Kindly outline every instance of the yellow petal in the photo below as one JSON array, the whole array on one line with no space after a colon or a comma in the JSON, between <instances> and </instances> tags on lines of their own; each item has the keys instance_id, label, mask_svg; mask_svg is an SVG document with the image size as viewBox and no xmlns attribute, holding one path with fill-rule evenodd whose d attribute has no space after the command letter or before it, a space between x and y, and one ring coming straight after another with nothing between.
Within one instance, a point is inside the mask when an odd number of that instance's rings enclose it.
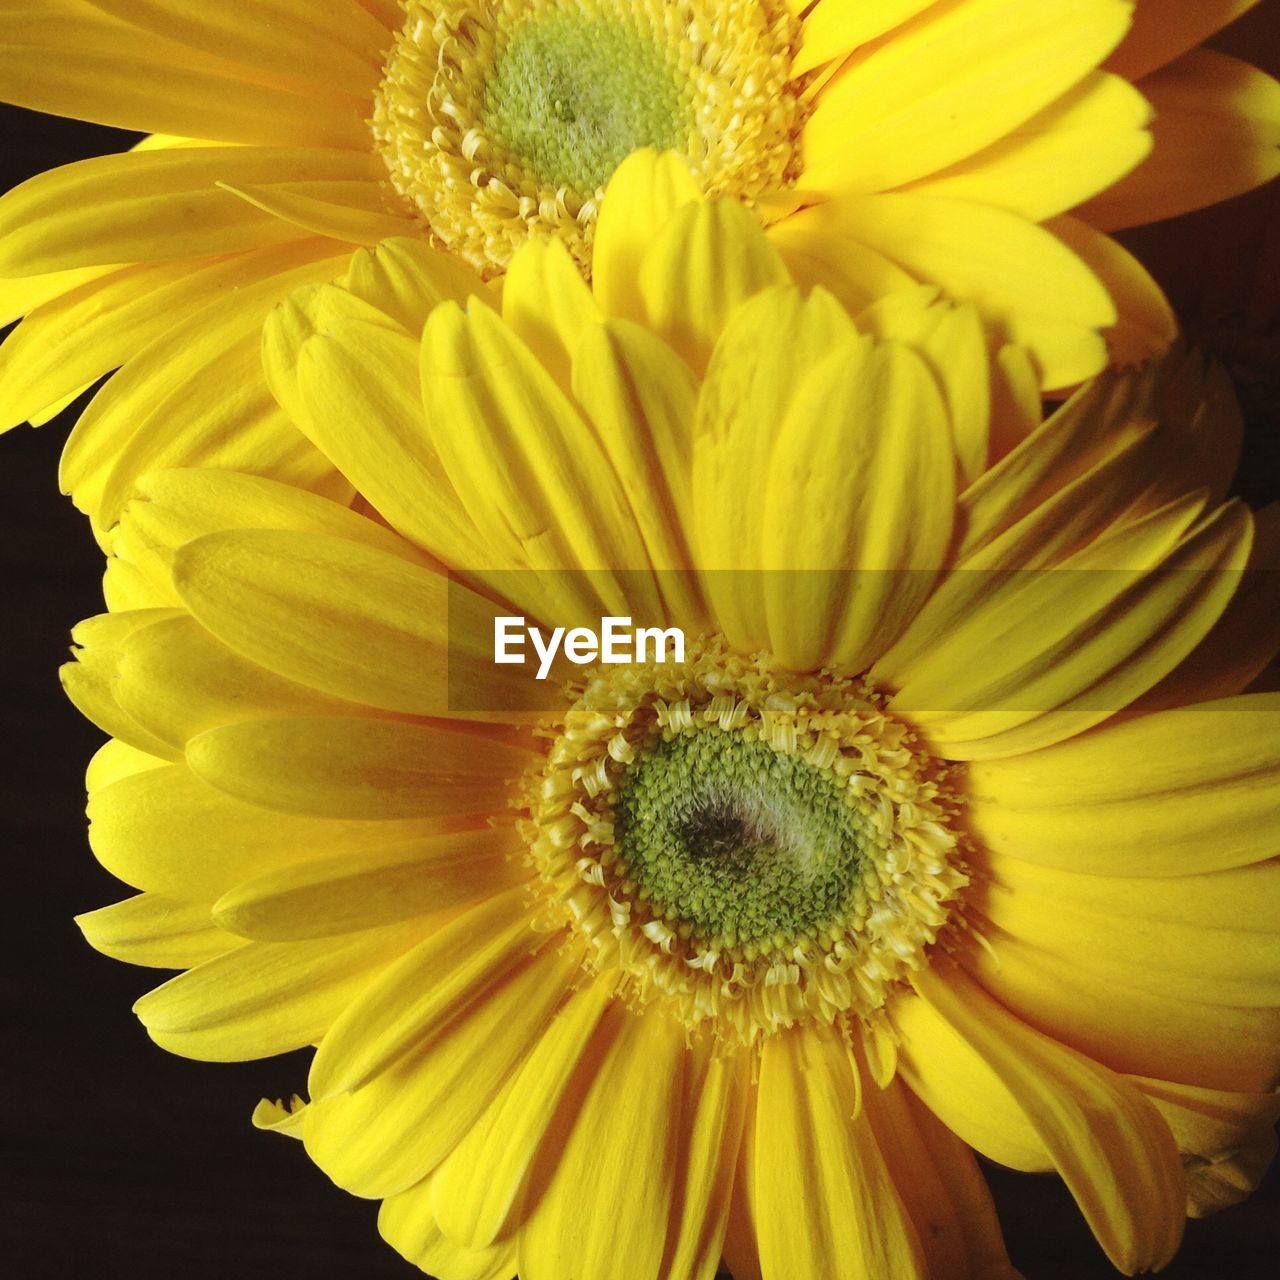
<instances>
[{"instance_id":1,"label":"yellow petal","mask_svg":"<svg viewBox=\"0 0 1280 1280\"><path fill-rule=\"evenodd\" d=\"M106 955L132 964L171 969L191 968L242 946L242 940L213 924L209 903L167 898L153 894L142 894L112 905L77 916L76 923L91 946Z\"/></svg>"},{"instance_id":2,"label":"yellow petal","mask_svg":"<svg viewBox=\"0 0 1280 1280\"><path fill-rule=\"evenodd\" d=\"M159 35L151 35L72 0L43 0L7 6L0 16L0 81L10 102L36 110L138 131L250 144L367 148L367 103L361 96L318 86L270 86L221 59Z\"/></svg>"},{"instance_id":3,"label":"yellow petal","mask_svg":"<svg viewBox=\"0 0 1280 1280\"><path fill-rule=\"evenodd\" d=\"M523 844L510 828L481 828L431 836L406 844L315 859L270 871L238 885L214 903L214 917L227 931L259 941L294 941L351 932L475 901L528 878L519 860Z\"/></svg>"},{"instance_id":4,"label":"yellow petal","mask_svg":"<svg viewBox=\"0 0 1280 1280\"><path fill-rule=\"evenodd\" d=\"M949 758L975 759L1034 750L1090 728L1128 705L1178 665L1207 634L1233 595L1250 551L1251 521L1246 509L1233 503L1197 521L1199 499L1193 497L1099 539L1054 569L1023 573L1004 604L977 611L968 622L983 632L979 637L966 626L937 641L916 674L906 674L893 706L920 724Z\"/></svg>"},{"instance_id":5,"label":"yellow petal","mask_svg":"<svg viewBox=\"0 0 1280 1280\"><path fill-rule=\"evenodd\" d=\"M906 347L891 342L868 350L865 339L851 339L832 350L827 359L797 390L779 426L779 439L769 464L761 526L769 648L788 668L804 670L830 665L853 671L865 670L907 624L927 596L949 545L957 468L945 408L924 362ZM908 521L899 518L908 507L916 514Z\"/></svg>"},{"instance_id":6,"label":"yellow petal","mask_svg":"<svg viewBox=\"0 0 1280 1280\"><path fill-rule=\"evenodd\" d=\"M310 242L281 253L275 261L276 273L209 306L200 317L150 343L97 395L74 429L63 455L60 481L80 507L106 526L115 523L136 479L145 472L173 466L200 465L272 475L305 488L332 486L333 467L311 447L273 401L261 372L260 335L262 320L276 300L294 286L327 277L336 269L322 242Z\"/></svg>"},{"instance_id":7,"label":"yellow petal","mask_svg":"<svg viewBox=\"0 0 1280 1280\"><path fill-rule=\"evenodd\" d=\"M464 304L469 297L484 294L486 286L472 268L459 258L432 248L421 240L400 237L384 240L372 250L361 250L353 255L345 281L345 289L356 298L373 305L412 336L418 337L429 313L441 301L450 300Z\"/></svg>"},{"instance_id":8,"label":"yellow petal","mask_svg":"<svg viewBox=\"0 0 1280 1280\"><path fill-rule=\"evenodd\" d=\"M65 692L79 711L105 732L141 751L170 760L180 758L173 743L146 726L119 703L117 685L122 643L132 634L157 622L179 616L174 610L149 609L100 616L81 622L72 632L73 639L78 646L76 661L61 668L59 673Z\"/></svg>"},{"instance_id":9,"label":"yellow petal","mask_svg":"<svg viewBox=\"0 0 1280 1280\"><path fill-rule=\"evenodd\" d=\"M1145 267L1119 243L1097 231L1080 219L1064 216L1052 219L1047 226L1091 268L1105 285L1117 307L1118 321L1105 334L1112 361L1116 365L1134 367L1167 350L1177 337L1178 324L1171 305L1160 287Z\"/></svg>"},{"instance_id":10,"label":"yellow petal","mask_svg":"<svg viewBox=\"0 0 1280 1280\"><path fill-rule=\"evenodd\" d=\"M189 469L158 472L142 477L135 486L136 498L127 506L112 539L113 554L127 563L152 590L179 604L172 586L172 564L178 548L207 534L237 529L280 529L336 536L420 564L421 558L414 548L382 525L322 497L270 479L236 473Z\"/></svg>"},{"instance_id":11,"label":"yellow petal","mask_svg":"<svg viewBox=\"0 0 1280 1280\"><path fill-rule=\"evenodd\" d=\"M357 179L319 180L309 179L292 182L254 183L219 181L218 188L294 228L314 235L366 246L376 245L383 238L408 235L416 228L408 209L397 208L376 181Z\"/></svg>"},{"instance_id":12,"label":"yellow petal","mask_svg":"<svg viewBox=\"0 0 1280 1280\"><path fill-rule=\"evenodd\" d=\"M111 273L112 267L89 267L38 275L0 279L0 325L8 326L21 317L79 289L83 286Z\"/></svg>"},{"instance_id":13,"label":"yellow petal","mask_svg":"<svg viewBox=\"0 0 1280 1280\"><path fill-rule=\"evenodd\" d=\"M1135 718L1025 756L976 762L968 766L967 812L980 841L995 851L1049 867L1103 876L1185 876L1245 865L1274 857L1278 849L1267 818L1280 800L1280 694L1243 696Z\"/></svg>"},{"instance_id":14,"label":"yellow petal","mask_svg":"<svg viewBox=\"0 0 1280 1280\"><path fill-rule=\"evenodd\" d=\"M883 339L904 343L923 359L943 392L956 463L963 483L972 480L987 467L992 409L992 384L986 338L976 309L970 305L955 306L937 300L936 290L920 285L909 290L897 291L854 317L858 329ZM1037 423L1039 402L1037 387Z\"/></svg>"},{"instance_id":15,"label":"yellow petal","mask_svg":"<svg viewBox=\"0 0 1280 1280\"><path fill-rule=\"evenodd\" d=\"M999 930L1093 973L1101 989L1109 990L1113 980L1173 998L1250 1007L1280 1004L1280 978L1274 964L1278 929L1269 926L1280 908L1280 862L1202 875L1151 879L1074 874L1006 857L993 857L988 865L990 875L980 908L986 919Z\"/></svg>"},{"instance_id":16,"label":"yellow petal","mask_svg":"<svg viewBox=\"0 0 1280 1280\"><path fill-rule=\"evenodd\" d=\"M670 1124L680 1106L684 1085L685 1049L682 1029L659 1012L649 1009L630 1011L616 1003L601 1022L593 1049L596 1066L566 1120L560 1144L544 1146L532 1177L536 1204L518 1234L518 1261L521 1280L562 1280L569 1273L584 1280L638 1280L660 1276L676 1187L677 1137ZM583 1215L583 1189L589 1186L595 1203L627 1206L625 1213Z\"/></svg>"},{"instance_id":17,"label":"yellow petal","mask_svg":"<svg viewBox=\"0 0 1280 1280\"><path fill-rule=\"evenodd\" d=\"M339 288L324 288L300 301L291 300L268 320L263 344L267 377L277 398L288 407L299 427L392 526L454 567L486 560L483 544L444 471L426 428L418 374L419 345L370 307ZM300 329L308 335L297 342Z\"/></svg>"},{"instance_id":18,"label":"yellow petal","mask_svg":"<svg viewBox=\"0 0 1280 1280\"><path fill-rule=\"evenodd\" d=\"M527 953L537 940L528 932L523 958L486 976L473 970L466 1000L454 1002L455 1016L443 1027L425 1030L409 1047L408 1052L362 1087L313 1102L304 1128L308 1153L341 1187L363 1196L395 1195L431 1172L470 1129L505 1082L534 1047L580 970L576 958L549 948L530 958ZM402 992L412 1000L413 990Z\"/></svg>"},{"instance_id":19,"label":"yellow petal","mask_svg":"<svg viewBox=\"0 0 1280 1280\"><path fill-rule=\"evenodd\" d=\"M472 556L451 561L455 568L553 569L545 588L598 621L602 613L657 615L653 584L645 572L649 565L621 485L596 436L529 350L487 308L473 307L468 313L445 303L428 320L422 347L422 384L428 431L451 482L483 542L503 555L500 565L486 564ZM541 614L559 625L562 616ZM624 577L607 570L630 570Z\"/></svg>"},{"instance_id":20,"label":"yellow petal","mask_svg":"<svg viewBox=\"0 0 1280 1280\"><path fill-rule=\"evenodd\" d=\"M999 140L1071 89L1110 53L1129 26L1131 7L1116 0L1041 0L1033 6L1014 0L986 0L977 4L934 6L923 17L863 56L852 59L823 90L803 133L802 189L826 194L883 191L944 168Z\"/></svg>"},{"instance_id":21,"label":"yellow petal","mask_svg":"<svg viewBox=\"0 0 1280 1280\"><path fill-rule=\"evenodd\" d=\"M170 1052L207 1061L237 1061L270 1056L320 1041L329 1025L381 968L414 943L423 926L416 921L343 937L283 944L249 943L170 980L141 998L133 1008L153 1039Z\"/></svg>"},{"instance_id":22,"label":"yellow petal","mask_svg":"<svg viewBox=\"0 0 1280 1280\"><path fill-rule=\"evenodd\" d=\"M158 621L122 641L113 690L121 708L179 755L190 738L223 724L275 716L323 714L362 714L361 710L280 677L236 655L187 615Z\"/></svg>"},{"instance_id":23,"label":"yellow petal","mask_svg":"<svg viewBox=\"0 0 1280 1280\"><path fill-rule=\"evenodd\" d=\"M436 1217L452 1239L480 1248L508 1235L523 1209L521 1195L543 1142L560 1142L556 1120L574 1079L595 1069L587 1050L603 1013L613 999L613 982L606 978L591 981L570 993L526 1058L484 1114L440 1165L433 1182L433 1199Z\"/></svg>"},{"instance_id":24,"label":"yellow petal","mask_svg":"<svg viewBox=\"0 0 1280 1280\"><path fill-rule=\"evenodd\" d=\"M626 495L632 518L643 538L648 560L654 567L667 612L688 629L702 613L694 585L685 576L694 563L688 542L692 517L690 481L693 430L699 385L691 370L670 349L639 326L616 320L591 328L584 336L573 363L572 392L596 431Z\"/></svg>"},{"instance_id":25,"label":"yellow petal","mask_svg":"<svg viewBox=\"0 0 1280 1280\"><path fill-rule=\"evenodd\" d=\"M428 1274L446 1276L453 1280L510 1280L516 1270L514 1242L509 1240L493 1246L474 1248L459 1245L442 1231L436 1221L432 1207L434 1179L429 1179L384 1201L378 1215L378 1227L383 1238L407 1260Z\"/></svg>"},{"instance_id":26,"label":"yellow petal","mask_svg":"<svg viewBox=\"0 0 1280 1280\"><path fill-rule=\"evenodd\" d=\"M251 1120L255 1128L301 1140L306 1103L296 1094L291 1097L288 1107L280 1100L261 1099L255 1108Z\"/></svg>"},{"instance_id":27,"label":"yellow petal","mask_svg":"<svg viewBox=\"0 0 1280 1280\"><path fill-rule=\"evenodd\" d=\"M1151 118L1151 105L1126 79L1096 71L1064 96L989 147L944 170L918 180L911 188L919 193L992 204L1039 222L1061 213L1108 189L1149 155L1153 142L1146 126Z\"/></svg>"},{"instance_id":28,"label":"yellow petal","mask_svg":"<svg viewBox=\"0 0 1280 1280\"><path fill-rule=\"evenodd\" d=\"M457 727L333 716L244 722L209 730L188 742L186 762L197 776L235 797L269 809L321 817L367 819L422 818L469 815L505 810L510 784L539 757L530 749Z\"/></svg>"},{"instance_id":29,"label":"yellow petal","mask_svg":"<svg viewBox=\"0 0 1280 1280\"><path fill-rule=\"evenodd\" d=\"M991 950L975 948L966 964L994 999L1017 1018L1114 1070L1229 1090L1259 1091L1273 1087L1280 1078L1280 1055L1276 1048L1280 1027L1280 1012L1275 1008L1248 1008L1157 992L1122 975L1099 984L1097 972L1022 939L992 931L987 937Z\"/></svg>"},{"instance_id":30,"label":"yellow petal","mask_svg":"<svg viewBox=\"0 0 1280 1280\"><path fill-rule=\"evenodd\" d=\"M1006 1011L956 968L940 975L936 966L917 975L913 983L937 1015L983 1058L1014 1098L1045 1145L1099 1241L1115 1265L1127 1274L1166 1266L1179 1245L1182 1236L1185 1180L1172 1134L1150 1103L1123 1079L1072 1050L1038 1034Z\"/></svg>"},{"instance_id":31,"label":"yellow petal","mask_svg":"<svg viewBox=\"0 0 1280 1280\"><path fill-rule=\"evenodd\" d=\"M991 1196L975 1159L967 1146L934 1117L898 1079L865 1091L863 1095L864 1112L920 1240L930 1280L1021 1280L1009 1262Z\"/></svg>"},{"instance_id":32,"label":"yellow petal","mask_svg":"<svg viewBox=\"0 0 1280 1280\"><path fill-rule=\"evenodd\" d=\"M762 1047L754 1144L753 1216L759 1236L760 1263L764 1280L777 1280L798 1275L881 1276L920 1280L928 1274L920 1241L866 1116L860 1114L856 1069L838 1035L826 1028L806 1028L768 1037Z\"/></svg>"},{"instance_id":33,"label":"yellow petal","mask_svg":"<svg viewBox=\"0 0 1280 1280\"><path fill-rule=\"evenodd\" d=\"M112 874L134 886L166 896L211 901L238 883L283 866L334 853L376 848L437 833L441 824L424 820L349 822L310 817L286 817L235 800L197 780L184 765L168 765L133 752L123 762L118 749L99 758L90 773L90 842L97 857Z\"/></svg>"},{"instance_id":34,"label":"yellow petal","mask_svg":"<svg viewBox=\"0 0 1280 1280\"><path fill-rule=\"evenodd\" d=\"M682 205L657 232L640 262L637 283L647 326L677 350L698 373L705 369L712 350L734 308L769 286L791 283L784 263L752 216L736 202L719 201Z\"/></svg>"},{"instance_id":35,"label":"yellow petal","mask_svg":"<svg viewBox=\"0 0 1280 1280\"><path fill-rule=\"evenodd\" d=\"M703 198L687 160L673 152L658 153L646 148L633 153L617 168L608 185L597 221L593 252L593 288L597 301L607 316L642 321L645 317L645 308L636 284L641 264L656 234L667 224L678 207Z\"/></svg>"},{"instance_id":36,"label":"yellow petal","mask_svg":"<svg viewBox=\"0 0 1280 1280\"><path fill-rule=\"evenodd\" d=\"M1018 215L985 204L905 193L835 199L816 206L808 217L811 234L847 237L884 255L917 280L935 284L953 299L972 301L1000 337L1028 347L1046 388L1074 385L1103 368L1106 349L1096 331L1114 324L1117 312L1106 290L1085 264L1055 236Z\"/></svg>"},{"instance_id":37,"label":"yellow petal","mask_svg":"<svg viewBox=\"0 0 1280 1280\"><path fill-rule=\"evenodd\" d=\"M1259 186L1280 174L1280 82L1243 62L1212 50L1197 50L1141 80L1139 87L1155 108L1153 152L1132 174L1079 210L1082 217L1104 229L1116 229L1171 217L1230 197Z\"/></svg>"},{"instance_id":38,"label":"yellow petal","mask_svg":"<svg viewBox=\"0 0 1280 1280\"><path fill-rule=\"evenodd\" d=\"M931 4L934 0L885 0L871 7L853 0L818 0L809 6L804 18L800 46L791 68L792 76L798 76L834 58L839 58L904 23Z\"/></svg>"},{"instance_id":39,"label":"yellow petal","mask_svg":"<svg viewBox=\"0 0 1280 1280\"><path fill-rule=\"evenodd\" d=\"M0 198L0 272L32 274L66 270L71 268L218 255L289 243L303 238L298 228L219 188L218 183L255 185L260 182L343 180L366 185L376 193L378 177L375 158L330 150L204 147L99 156L41 173Z\"/></svg>"},{"instance_id":40,"label":"yellow petal","mask_svg":"<svg viewBox=\"0 0 1280 1280\"><path fill-rule=\"evenodd\" d=\"M182 546L175 559L175 585L194 618L238 654L290 680L356 704L411 714L444 714L449 704L444 671L451 636L446 632L449 584L442 575L344 539L284 531L242 530L209 535Z\"/></svg>"},{"instance_id":41,"label":"yellow petal","mask_svg":"<svg viewBox=\"0 0 1280 1280\"><path fill-rule=\"evenodd\" d=\"M693 444L692 480L694 549L718 629L740 650L749 651L768 646L763 589L764 544L761 519L779 426L799 388L837 345L845 348L855 332L848 316L829 294L817 290L806 300L795 289L772 289L745 303L730 321L718 343L699 400ZM791 335L787 344L776 341L778 332Z\"/></svg>"},{"instance_id":42,"label":"yellow petal","mask_svg":"<svg viewBox=\"0 0 1280 1280\"><path fill-rule=\"evenodd\" d=\"M565 390L569 388L571 360L586 332L600 323L603 314L572 257L559 240L532 240L513 256L503 281L502 318Z\"/></svg>"}]
</instances>

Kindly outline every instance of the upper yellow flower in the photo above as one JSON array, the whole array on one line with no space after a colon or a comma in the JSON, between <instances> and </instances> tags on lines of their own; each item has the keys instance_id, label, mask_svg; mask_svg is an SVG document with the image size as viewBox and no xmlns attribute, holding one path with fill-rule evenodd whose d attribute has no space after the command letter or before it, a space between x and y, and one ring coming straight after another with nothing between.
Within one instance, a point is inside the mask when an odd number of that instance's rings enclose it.
<instances>
[{"instance_id":1,"label":"upper yellow flower","mask_svg":"<svg viewBox=\"0 0 1280 1280\"><path fill-rule=\"evenodd\" d=\"M683 152L704 189L750 206L796 273L821 280L854 309L915 280L974 303L996 338L1028 349L1043 387L1070 386L1103 366L1106 330L1121 361L1167 342L1171 316L1149 277L1103 231L1172 214L1264 181L1276 172L1280 90L1266 75L1195 46L1252 0L1189 5L1179 0L689 0L406 0L233 0L200 6L169 0L38 0L0 13L0 95L16 103L158 134L138 149L41 174L0 201L0 322L31 314L0 354L0 426L43 417L120 364L128 370L95 400L65 465L64 486L97 518L103 473L177 464L237 466L336 493L340 482L277 414L253 369L264 314L297 283L333 277L352 248L399 234L426 237L494 276L528 236L557 235L587 271L605 181L622 157L643 145Z\"/></svg>"},{"instance_id":2,"label":"upper yellow flower","mask_svg":"<svg viewBox=\"0 0 1280 1280\"><path fill-rule=\"evenodd\" d=\"M261 1108L258 1122L295 1133L341 1186L385 1200L380 1226L399 1250L442 1279L709 1280L723 1255L738 1280L1012 1280L974 1150L1019 1169L1060 1171L1110 1257L1127 1272L1161 1266L1176 1249L1184 1216L1236 1199L1264 1167L1280 1062L1280 999L1275 970L1279 697L1241 694L1280 642L1273 575L1242 576L1252 551L1274 564L1277 526L1224 499L1238 426L1220 377L1193 358L1098 381L1041 425L1035 398L994 397L962 307L896 296L854 321L828 291L797 289L752 219L732 202L679 201L680 165L640 155L616 179L636 198L605 207L593 293L561 245L527 245L514 256L501 305L446 257L405 241L356 255L343 283L300 292L268 324L271 383L300 426L361 492L357 510L262 478L204 469L153 474L124 505L107 582L113 612L79 627L68 692L114 738L90 767L92 838L99 859L142 894L81 919L93 945L127 960L189 970L143 998L137 1012L160 1044L192 1057L235 1060L317 1045L305 1109ZM549 629L614 615L688 632L683 660L587 667L551 683L491 659L495 613ZM688 272L716 246L725 271Z\"/></svg>"}]
</instances>

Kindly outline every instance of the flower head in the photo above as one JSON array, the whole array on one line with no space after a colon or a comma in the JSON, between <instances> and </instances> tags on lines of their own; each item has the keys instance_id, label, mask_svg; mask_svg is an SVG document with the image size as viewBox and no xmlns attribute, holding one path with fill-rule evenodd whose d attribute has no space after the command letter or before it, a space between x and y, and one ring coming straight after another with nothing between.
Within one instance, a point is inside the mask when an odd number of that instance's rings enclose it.
<instances>
[{"instance_id":1,"label":"flower head","mask_svg":"<svg viewBox=\"0 0 1280 1280\"><path fill-rule=\"evenodd\" d=\"M29 315L0 355L0 426L47 418L106 373L125 366L88 408L64 458L63 484L103 528L112 525L133 477L160 466L235 466L342 497L342 480L275 409L256 371L264 315L297 284L334 278L353 247L409 235L446 248L487 277L500 277L520 243L555 235L589 276L606 181L632 150L668 147L688 158L701 189L749 207L798 276L823 282L854 311L915 282L973 304L996 342L1023 346L1043 387L1069 387L1104 366L1104 330L1118 362L1138 360L1169 342L1173 321L1159 289L1104 231L1162 217L1261 183L1277 172L1277 87L1266 75L1195 45L1248 5L1116 0L817 0L580 0L233 1L196 9L175 0L47 0L0 15L0 97L28 106L152 133L137 149L43 173L0 200L0 321Z\"/></svg>"},{"instance_id":2,"label":"flower head","mask_svg":"<svg viewBox=\"0 0 1280 1280\"><path fill-rule=\"evenodd\" d=\"M1177 1247L1184 1215L1224 1204L1260 1173L1280 1056L1274 949L1276 754L1277 697L1240 694L1278 645L1271 575L1248 576L1249 555L1274 563L1275 525L1223 500L1233 411L1216 375L1192 358L1099 381L1018 438L992 449L991 412L973 413L973 363L935 336L955 314L912 295L855 322L829 294L789 283L763 233L740 205L689 200L655 221L601 222L593 294L561 245L528 245L513 257L501 312L442 255L404 243L357 255L343 283L299 293L268 325L269 376L289 413L363 495L359 511L261 477L181 469L144 478L117 531L108 585L114 612L83 624L65 683L76 702L114 737L90 768L94 851L141 895L80 920L93 945L127 960L190 969L142 999L137 1011L158 1043L189 1056L226 1061L317 1044L306 1105L260 1107L258 1123L296 1134L337 1183L383 1202L381 1229L398 1249L433 1274L543 1277L711 1277L723 1256L736 1276L1012 1277L972 1148L1016 1169L1060 1171L1110 1257L1126 1272L1163 1265ZM621 614L689 636L683 656L573 668L546 682L492 660L493 619L514 613L548 628ZM681 169L640 156L652 210ZM705 278L684 270L712 239L734 270ZM967 475L975 431L995 464Z\"/></svg>"}]
</instances>

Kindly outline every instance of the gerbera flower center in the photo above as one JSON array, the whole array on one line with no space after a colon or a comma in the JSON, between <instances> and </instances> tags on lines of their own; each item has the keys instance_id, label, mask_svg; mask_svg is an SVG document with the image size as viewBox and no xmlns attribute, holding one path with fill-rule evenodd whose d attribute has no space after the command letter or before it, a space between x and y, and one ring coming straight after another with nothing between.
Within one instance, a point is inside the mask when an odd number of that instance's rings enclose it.
<instances>
[{"instance_id":1,"label":"gerbera flower center","mask_svg":"<svg viewBox=\"0 0 1280 1280\"><path fill-rule=\"evenodd\" d=\"M619 970L635 999L663 999L688 1025L748 1041L805 1019L870 1018L883 1006L893 985L922 963L967 879L959 855L955 800L947 786L947 769L921 750L910 728L888 716L878 695L858 678L785 674L768 656L744 659L715 640L697 643L683 665L606 668L589 677L555 732L547 763L527 791L529 844L548 893L549 928L565 922L587 941L592 967Z\"/></svg>"},{"instance_id":2,"label":"gerbera flower center","mask_svg":"<svg viewBox=\"0 0 1280 1280\"><path fill-rule=\"evenodd\" d=\"M639 147L674 149L687 155L708 194L732 196L749 203L794 181L801 106L790 72L799 25L783 0L575 0L406 0L406 21L389 55L374 114L374 133L398 192L411 201L438 241L489 275L503 269L519 244L535 233L557 233L589 274L591 235L603 189L622 160Z\"/></svg>"}]
</instances>

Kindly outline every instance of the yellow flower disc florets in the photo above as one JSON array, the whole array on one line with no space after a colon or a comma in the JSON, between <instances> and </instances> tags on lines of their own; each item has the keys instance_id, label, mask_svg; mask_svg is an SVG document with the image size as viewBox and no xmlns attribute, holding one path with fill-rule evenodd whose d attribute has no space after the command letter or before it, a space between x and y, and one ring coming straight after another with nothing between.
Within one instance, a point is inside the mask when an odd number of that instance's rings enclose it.
<instances>
[{"instance_id":1,"label":"yellow flower disc florets","mask_svg":"<svg viewBox=\"0 0 1280 1280\"><path fill-rule=\"evenodd\" d=\"M589 677L555 732L545 767L529 787L528 843L559 920L585 941L593 968L620 971L634 999L663 999L692 1028L749 1042L805 1019L872 1018L894 986L923 963L967 878L959 859L954 800L946 788L946 769L922 751L911 729L887 714L881 697L857 677L787 674L766 656L742 657L713 641L696 644L685 663L600 669Z\"/></svg>"},{"instance_id":2,"label":"yellow flower disc florets","mask_svg":"<svg viewBox=\"0 0 1280 1280\"><path fill-rule=\"evenodd\" d=\"M517 247L534 232L555 232L588 272L594 219L607 181L626 155L645 146L687 154L706 192L747 201L794 180L801 104L789 74L800 26L782 0L407 0L406 21L390 53L375 108L373 129L397 190L413 203L439 243L490 275L504 268Z\"/></svg>"}]
</instances>

